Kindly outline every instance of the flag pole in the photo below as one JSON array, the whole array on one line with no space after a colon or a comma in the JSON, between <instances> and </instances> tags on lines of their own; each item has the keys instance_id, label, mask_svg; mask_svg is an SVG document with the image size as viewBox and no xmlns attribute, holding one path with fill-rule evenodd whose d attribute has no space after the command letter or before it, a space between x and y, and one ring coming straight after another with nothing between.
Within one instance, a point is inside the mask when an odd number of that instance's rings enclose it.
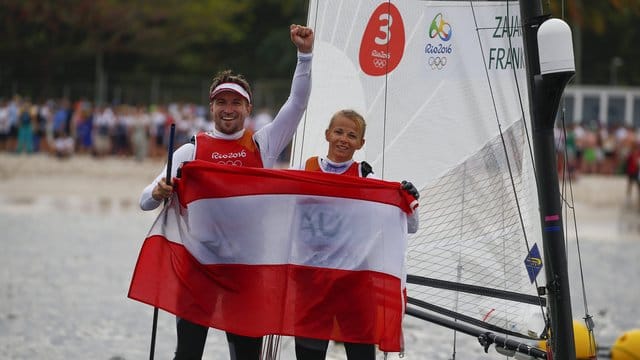
<instances>
[{"instance_id":1,"label":"flag pole","mask_svg":"<svg viewBox=\"0 0 640 360\"><path fill-rule=\"evenodd\" d=\"M174 146L175 123L171 123L170 130L168 150L168 154L166 174L165 180L166 184L171 185L171 178L172 162ZM155 348L157 328L158 312L158 307L154 307L152 326L151 342L150 347L150 352L149 359L152 360L154 359ZM167 199L165 199L164 204L166 207Z\"/></svg>"}]
</instances>

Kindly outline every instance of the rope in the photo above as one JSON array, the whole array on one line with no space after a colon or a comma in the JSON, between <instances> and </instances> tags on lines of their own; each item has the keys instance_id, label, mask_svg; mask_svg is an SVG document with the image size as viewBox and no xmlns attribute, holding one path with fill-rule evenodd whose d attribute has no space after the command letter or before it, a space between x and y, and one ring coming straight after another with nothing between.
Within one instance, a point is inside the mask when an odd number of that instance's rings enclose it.
<instances>
[{"instance_id":1,"label":"rope","mask_svg":"<svg viewBox=\"0 0 640 360\"><path fill-rule=\"evenodd\" d=\"M576 241L576 245L583 303L584 311L584 323L588 330L590 338L595 339L593 318L589 311L584 274L581 252L579 234L577 228L577 223L574 198L572 185L573 181L571 171L568 169L569 165L569 156L567 146L567 134L565 117L566 105L564 97L561 101L561 123L563 134L563 138L564 144L563 149L562 184L561 198L564 205L564 211L565 215L571 214L573 221L573 231ZM566 1L562 0L561 5L561 16L564 21L566 18ZM591 349L592 343L590 340L589 345L591 353L597 354L596 349ZM568 232L568 224L565 220L565 237ZM567 188L568 183L569 199L565 196ZM568 238L565 238L565 243L568 244Z\"/></svg>"}]
</instances>

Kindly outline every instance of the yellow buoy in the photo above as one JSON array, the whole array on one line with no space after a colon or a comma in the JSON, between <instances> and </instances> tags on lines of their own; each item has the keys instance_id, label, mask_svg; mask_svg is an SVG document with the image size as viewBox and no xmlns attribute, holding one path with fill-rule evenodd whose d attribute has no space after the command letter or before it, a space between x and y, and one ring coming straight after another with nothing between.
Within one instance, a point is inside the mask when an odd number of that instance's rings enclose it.
<instances>
[{"instance_id":1,"label":"yellow buoy","mask_svg":"<svg viewBox=\"0 0 640 360\"><path fill-rule=\"evenodd\" d=\"M622 334L615 342L611 348L611 360L640 360L640 329L633 329Z\"/></svg>"},{"instance_id":2,"label":"yellow buoy","mask_svg":"<svg viewBox=\"0 0 640 360\"><path fill-rule=\"evenodd\" d=\"M573 323L574 339L575 345L576 359L579 360L595 359L597 350L595 340L593 336L583 322L574 319ZM537 346L542 349L547 350L546 341L542 339Z\"/></svg>"},{"instance_id":3,"label":"yellow buoy","mask_svg":"<svg viewBox=\"0 0 640 360\"><path fill-rule=\"evenodd\" d=\"M590 333L588 329L583 322L575 320L574 319L573 324L576 354L576 359L595 359L597 350L595 340L592 333Z\"/></svg>"}]
</instances>

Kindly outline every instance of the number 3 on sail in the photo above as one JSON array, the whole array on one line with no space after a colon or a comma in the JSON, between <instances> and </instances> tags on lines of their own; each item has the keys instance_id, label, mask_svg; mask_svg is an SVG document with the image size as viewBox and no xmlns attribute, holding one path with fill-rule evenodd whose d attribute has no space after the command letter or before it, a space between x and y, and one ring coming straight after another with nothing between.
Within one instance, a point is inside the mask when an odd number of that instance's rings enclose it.
<instances>
[{"instance_id":1,"label":"number 3 on sail","mask_svg":"<svg viewBox=\"0 0 640 360\"><path fill-rule=\"evenodd\" d=\"M405 41L404 25L398 9L390 2L384 2L377 7L370 18L363 34L360 48L359 59L361 69L367 74L373 76L379 76L384 75L395 69L399 64L403 56Z\"/></svg>"}]
</instances>

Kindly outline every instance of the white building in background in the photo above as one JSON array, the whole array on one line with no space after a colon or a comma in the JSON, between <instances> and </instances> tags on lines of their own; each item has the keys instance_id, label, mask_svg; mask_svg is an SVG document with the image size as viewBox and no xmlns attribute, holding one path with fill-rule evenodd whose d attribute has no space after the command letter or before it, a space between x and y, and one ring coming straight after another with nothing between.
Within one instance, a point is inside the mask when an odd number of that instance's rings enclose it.
<instances>
[{"instance_id":1,"label":"white building in background","mask_svg":"<svg viewBox=\"0 0 640 360\"><path fill-rule=\"evenodd\" d=\"M560 109L564 110L565 124L579 123L586 125L592 125L599 124L603 126L630 126L636 128L640 128L640 87L594 86L581 85L577 86L568 86L565 91L562 103ZM558 111L557 121L559 121L562 111Z\"/></svg>"}]
</instances>

